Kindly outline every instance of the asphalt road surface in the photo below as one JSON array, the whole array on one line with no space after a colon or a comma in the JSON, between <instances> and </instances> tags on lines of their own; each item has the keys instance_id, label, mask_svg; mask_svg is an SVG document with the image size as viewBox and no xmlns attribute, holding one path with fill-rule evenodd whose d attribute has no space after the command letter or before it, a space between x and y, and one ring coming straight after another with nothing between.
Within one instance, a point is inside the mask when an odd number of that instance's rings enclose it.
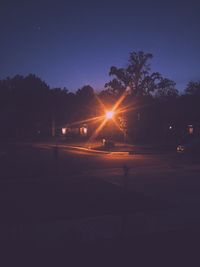
<instances>
[{"instance_id":1,"label":"asphalt road surface","mask_svg":"<svg viewBox=\"0 0 200 267\"><path fill-rule=\"evenodd\" d=\"M46 248L49 243L54 247L63 242L71 242L75 240L80 243L86 244L100 240L117 238L123 236L135 237L139 235L166 233L188 229L193 229L196 236L200 222L200 187L199 174L200 168L199 159L187 157L173 153L132 154L124 153L105 153L59 146L57 150L50 144L10 144L1 151L0 201L1 221L1 238L10 248L10 241L18 240L28 241L35 240L37 247ZM127 177L124 176L124 164L128 167Z\"/></svg>"}]
</instances>

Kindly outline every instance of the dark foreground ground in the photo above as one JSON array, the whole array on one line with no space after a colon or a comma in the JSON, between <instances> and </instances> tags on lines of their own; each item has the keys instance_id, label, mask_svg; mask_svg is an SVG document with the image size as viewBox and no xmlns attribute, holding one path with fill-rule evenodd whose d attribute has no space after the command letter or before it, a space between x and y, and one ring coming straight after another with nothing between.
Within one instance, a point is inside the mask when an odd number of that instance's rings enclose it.
<instances>
[{"instance_id":1,"label":"dark foreground ground","mask_svg":"<svg viewBox=\"0 0 200 267\"><path fill-rule=\"evenodd\" d=\"M173 153L129 155L125 153L113 153L107 154L60 147L57 153L50 144L9 144L1 146L0 168L0 234L2 261L4 257L8 266L18 265L22 262L27 266L59 266L65 262L72 266L73 264L85 266L89 261L93 266L112 265L126 266L131 262L139 266L183 266L195 266L199 262L200 212L200 188L199 173L200 167L198 158L187 157ZM123 166L125 163L130 169L128 176L127 187L124 188Z\"/></svg>"}]
</instances>

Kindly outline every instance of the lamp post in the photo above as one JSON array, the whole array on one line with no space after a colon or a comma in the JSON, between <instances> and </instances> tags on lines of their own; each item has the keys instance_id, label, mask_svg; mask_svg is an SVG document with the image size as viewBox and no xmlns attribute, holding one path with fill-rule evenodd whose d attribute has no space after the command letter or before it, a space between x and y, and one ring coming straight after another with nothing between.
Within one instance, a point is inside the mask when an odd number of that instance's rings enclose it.
<instances>
[{"instance_id":1,"label":"lamp post","mask_svg":"<svg viewBox=\"0 0 200 267\"><path fill-rule=\"evenodd\" d=\"M111 109L111 111L107 111L105 115L107 120L112 119L114 115L114 113Z\"/></svg>"}]
</instances>

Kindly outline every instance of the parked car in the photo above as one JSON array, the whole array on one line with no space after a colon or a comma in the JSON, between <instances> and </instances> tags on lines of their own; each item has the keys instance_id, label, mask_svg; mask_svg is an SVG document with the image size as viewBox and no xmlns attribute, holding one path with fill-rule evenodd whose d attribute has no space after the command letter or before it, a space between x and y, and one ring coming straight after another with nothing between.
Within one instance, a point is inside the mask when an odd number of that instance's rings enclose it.
<instances>
[{"instance_id":1,"label":"parked car","mask_svg":"<svg viewBox=\"0 0 200 267\"><path fill-rule=\"evenodd\" d=\"M193 154L200 153L200 137L196 138L194 138L184 143L177 146L177 152L180 153L189 153Z\"/></svg>"}]
</instances>

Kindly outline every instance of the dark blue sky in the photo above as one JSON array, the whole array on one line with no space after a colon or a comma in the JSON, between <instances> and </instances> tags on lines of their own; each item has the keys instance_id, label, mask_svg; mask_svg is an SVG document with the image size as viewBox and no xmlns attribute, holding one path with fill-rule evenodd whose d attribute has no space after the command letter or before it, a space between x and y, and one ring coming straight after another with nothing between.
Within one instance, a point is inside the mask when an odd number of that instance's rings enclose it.
<instances>
[{"instance_id":1,"label":"dark blue sky","mask_svg":"<svg viewBox=\"0 0 200 267\"><path fill-rule=\"evenodd\" d=\"M75 90L86 84L90 84L96 89L102 89L105 83L110 79L108 75L109 69L113 64L119 67L126 65L129 52L141 50L153 53L152 69L175 81L178 89L183 89L189 80L200 80L200 2L195 0L185 1L162 1L146 0L130 1L126 0L120 1L90 1L86 0L50 1L18 1L0 0L0 78L21 74L35 73L48 83L52 87L66 87L71 90Z\"/></svg>"}]
</instances>

